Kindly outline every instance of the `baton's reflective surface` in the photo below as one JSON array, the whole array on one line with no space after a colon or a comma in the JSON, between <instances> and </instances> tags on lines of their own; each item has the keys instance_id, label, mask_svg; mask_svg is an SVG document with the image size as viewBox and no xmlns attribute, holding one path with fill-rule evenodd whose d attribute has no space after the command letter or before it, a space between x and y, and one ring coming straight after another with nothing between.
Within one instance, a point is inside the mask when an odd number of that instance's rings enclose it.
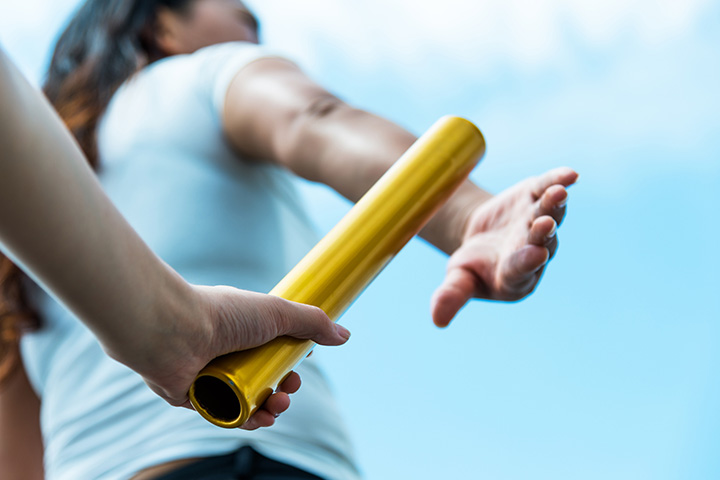
<instances>
[{"instance_id":1,"label":"baton's reflective surface","mask_svg":"<svg viewBox=\"0 0 720 480\"><path fill-rule=\"evenodd\" d=\"M270 293L292 301L318 306L335 321L401 248L417 233L469 174L485 150L485 142L479 130L469 121L456 117L443 117L405 153L347 214L280 282ZM281 337L260 347L219 357L202 370L191 387L189 397L196 410L211 423L226 428L240 427L249 418L301 360L306 357L315 345L312 341Z\"/></svg>"}]
</instances>

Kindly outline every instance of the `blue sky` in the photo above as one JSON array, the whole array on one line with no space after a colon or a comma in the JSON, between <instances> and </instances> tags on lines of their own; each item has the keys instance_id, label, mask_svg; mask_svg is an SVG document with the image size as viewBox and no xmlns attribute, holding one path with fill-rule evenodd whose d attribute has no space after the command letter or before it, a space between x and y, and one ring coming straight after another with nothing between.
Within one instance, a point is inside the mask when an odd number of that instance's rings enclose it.
<instances>
[{"instance_id":1,"label":"blue sky","mask_svg":"<svg viewBox=\"0 0 720 480\"><path fill-rule=\"evenodd\" d=\"M422 242L413 240L341 320L354 332L350 344L342 348L318 350L345 413L367 478L614 479L720 479L720 296L717 207L720 203L720 1L523 0L443 1L366 0L362 2L257 0L250 3L263 21L266 43L297 60L313 77L346 100L388 117L419 134L445 113L464 115L478 124L487 137L488 153L472 177L487 189L497 192L526 177L559 165L570 165L582 173L579 183L571 189L568 217L559 234L561 246L538 290L527 300L513 304L472 303L446 331L432 327L428 309L430 295L443 276L445 258ZM0 4L0 43L31 78L38 82L50 43L75 1L27 0ZM350 206L320 186L302 186L320 229L328 230Z\"/></svg>"}]
</instances>

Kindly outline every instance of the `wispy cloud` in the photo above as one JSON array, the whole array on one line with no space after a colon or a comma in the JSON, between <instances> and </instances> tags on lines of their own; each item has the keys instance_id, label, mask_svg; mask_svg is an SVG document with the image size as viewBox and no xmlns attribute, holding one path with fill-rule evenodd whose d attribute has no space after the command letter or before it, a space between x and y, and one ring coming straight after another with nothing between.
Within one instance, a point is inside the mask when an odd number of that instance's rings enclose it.
<instances>
[{"instance_id":1,"label":"wispy cloud","mask_svg":"<svg viewBox=\"0 0 720 480\"><path fill-rule=\"evenodd\" d=\"M332 0L289 2L285 0L248 1L268 22L268 40L283 45L310 62L314 61L311 47L313 43L330 45L346 53L355 63L367 68L376 64L401 60L408 63L420 62L428 51L443 51L449 60L465 61L469 58L483 58L482 62L475 66L476 70L491 70L500 63L522 68L530 68L554 61L565 53L566 43L561 32L569 31L588 45L601 48L631 36L643 42L654 44L668 41L682 34L702 17L711 0L688 0L680 2L672 0L492 0L470 2L466 0L420 1L390 0L364 0L360 2L339 2Z\"/></svg>"},{"instance_id":2,"label":"wispy cloud","mask_svg":"<svg viewBox=\"0 0 720 480\"><path fill-rule=\"evenodd\" d=\"M468 63L468 59L474 59L472 69L479 74L491 72L501 64L523 69L534 68L555 61L564 55L567 43L561 34L568 29L590 45L600 47L611 44L629 35L647 43L659 43L671 40L685 31L701 18L712 0L487 0L483 1L447 0L442 1L372 0L355 1L315 0L296 2L285 0L247 0L248 4L258 12L266 25L269 41L308 64L318 63L318 44L332 47L347 54L358 68L373 68L395 63L420 64L428 52L442 51L448 62ZM34 78L39 76L52 41L67 17L81 1L77 0L27 0L23 2L1 2L0 7L0 42L27 74Z\"/></svg>"}]
</instances>

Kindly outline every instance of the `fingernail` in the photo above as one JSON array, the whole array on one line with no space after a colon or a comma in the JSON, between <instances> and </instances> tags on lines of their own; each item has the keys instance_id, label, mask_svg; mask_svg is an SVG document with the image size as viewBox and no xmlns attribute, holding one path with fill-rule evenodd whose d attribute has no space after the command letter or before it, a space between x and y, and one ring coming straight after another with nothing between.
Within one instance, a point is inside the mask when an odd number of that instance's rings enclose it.
<instances>
[{"instance_id":1,"label":"fingernail","mask_svg":"<svg viewBox=\"0 0 720 480\"><path fill-rule=\"evenodd\" d=\"M556 208L560 208L565 207L568 201L569 196L567 194L564 199L559 202L558 203L556 207Z\"/></svg>"},{"instance_id":2,"label":"fingernail","mask_svg":"<svg viewBox=\"0 0 720 480\"><path fill-rule=\"evenodd\" d=\"M336 330L339 335L346 340L347 340L351 337L351 332L347 329L341 325L337 324L336 325Z\"/></svg>"},{"instance_id":3,"label":"fingernail","mask_svg":"<svg viewBox=\"0 0 720 480\"><path fill-rule=\"evenodd\" d=\"M551 230L546 236L547 239L550 239L554 237L557 231L557 225L555 222Z\"/></svg>"}]
</instances>

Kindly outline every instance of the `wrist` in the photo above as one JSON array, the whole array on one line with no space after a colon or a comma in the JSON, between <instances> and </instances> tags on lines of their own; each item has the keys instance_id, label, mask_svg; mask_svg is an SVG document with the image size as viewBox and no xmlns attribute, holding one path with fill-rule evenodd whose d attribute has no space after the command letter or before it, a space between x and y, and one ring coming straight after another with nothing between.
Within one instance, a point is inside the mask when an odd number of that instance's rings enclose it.
<instances>
[{"instance_id":1,"label":"wrist","mask_svg":"<svg viewBox=\"0 0 720 480\"><path fill-rule=\"evenodd\" d=\"M421 233L424 238L441 250L450 255L460 247L468 235L468 230L473 215L483 203L492 198L491 194L481 189L471 182L466 180L461 186L426 226Z\"/></svg>"},{"instance_id":2,"label":"wrist","mask_svg":"<svg viewBox=\"0 0 720 480\"><path fill-rule=\"evenodd\" d=\"M458 239L459 237L459 244L461 244L476 232L470 228L476 224L474 220L482 206L494 196L484 191L480 191L483 193L467 201L459 215L457 223L459 230Z\"/></svg>"},{"instance_id":3,"label":"wrist","mask_svg":"<svg viewBox=\"0 0 720 480\"><path fill-rule=\"evenodd\" d=\"M190 361L199 344L205 340L210 329L207 323L208 315L205 314L201 296L194 286L185 281L181 276L163 262L160 274L154 278L152 289L147 288L148 296L145 301L135 305L141 306L123 327L124 334L115 333L106 341L101 337L104 349L114 359L141 374L172 368L175 361Z\"/></svg>"}]
</instances>

